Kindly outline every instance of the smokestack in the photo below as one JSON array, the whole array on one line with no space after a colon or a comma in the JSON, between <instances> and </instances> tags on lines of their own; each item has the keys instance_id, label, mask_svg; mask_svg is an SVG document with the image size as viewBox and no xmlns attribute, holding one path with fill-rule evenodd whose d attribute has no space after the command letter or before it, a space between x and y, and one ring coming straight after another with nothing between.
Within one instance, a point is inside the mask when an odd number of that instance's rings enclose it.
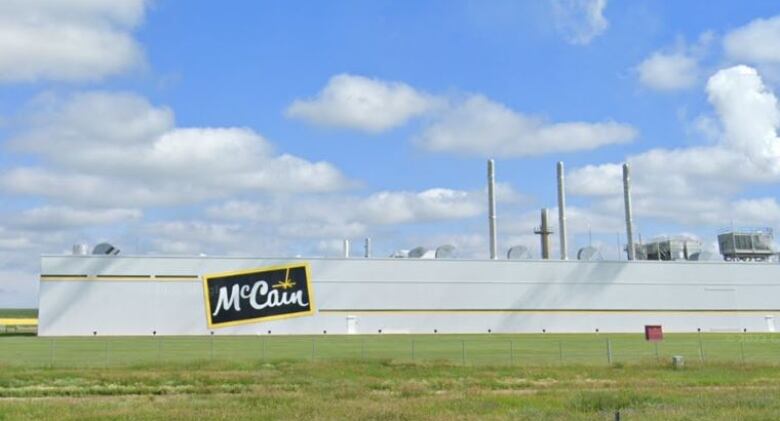
<instances>
[{"instance_id":1,"label":"smokestack","mask_svg":"<svg viewBox=\"0 0 780 421\"><path fill-rule=\"evenodd\" d=\"M348 239L344 239L346 240L343 240L343 257L345 258L349 258L350 256L350 243Z\"/></svg>"},{"instance_id":2,"label":"smokestack","mask_svg":"<svg viewBox=\"0 0 780 421\"><path fill-rule=\"evenodd\" d=\"M559 225L560 247L560 256L561 260L568 260L567 237L566 217L565 193L564 166L562 161L557 162L557 177Z\"/></svg>"},{"instance_id":3,"label":"smokestack","mask_svg":"<svg viewBox=\"0 0 780 421\"><path fill-rule=\"evenodd\" d=\"M553 232L550 230L548 220L548 209L544 208L541 211L541 223L540 228L534 231L534 233L540 235L541 241L541 249L542 259L550 259L550 244L549 237Z\"/></svg>"},{"instance_id":4,"label":"smokestack","mask_svg":"<svg viewBox=\"0 0 780 421\"><path fill-rule=\"evenodd\" d=\"M488 183L489 221L490 259L497 260L497 252L496 213L495 188L494 159L488 159Z\"/></svg>"},{"instance_id":5,"label":"smokestack","mask_svg":"<svg viewBox=\"0 0 780 421\"><path fill-rule=\"evenodd\" d=\"M628 163L624 163L623 166L623 177L624 197L627 243L627 255L629 261L635 259L635 253L633 239L633 224L631 198L630 177L630 167Z\"/></svg>"},{"instance_id":6,"label":"smokestack","mask_svg":"<svg viewBox=\"0 0 780 421\"><path fill-rule=\"evenodd\" d=\"M371 238L367 237L368 238L365 238L364 250L365 254L364 255L365 258L370 258L371 256Z\"/></svg>"}]
</instances>

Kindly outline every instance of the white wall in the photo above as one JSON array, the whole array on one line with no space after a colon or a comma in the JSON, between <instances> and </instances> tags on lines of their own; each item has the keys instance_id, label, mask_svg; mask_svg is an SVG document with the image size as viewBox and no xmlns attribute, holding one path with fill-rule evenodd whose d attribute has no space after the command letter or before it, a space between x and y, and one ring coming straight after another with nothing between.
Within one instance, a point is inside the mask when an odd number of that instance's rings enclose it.
<instances>
[{"instance_id":1,"label":"white wall","mask_svg":"<svg viewBox=\"0 0 780 421\"><path fill-rule=\"evenodd\" d=\"M305 261L310 263L317 312L311 316L214 329L215 334L272 334L347 333L347 315L356 315L359 333L396 332L432 333L479 332L580 332L641 332L645 324L663 324L666 331L731 330L767 331L766 315L780 315L780 264L701 262L599 262L378 259L278 259L251 258L92 256L43 256L39 303L39 335L137 335L197 335L208 334L202 285L199 280L101 279L97 275L196 275ZM78 281L65 275L88 275Z\"/></svg>"}]
</instances>

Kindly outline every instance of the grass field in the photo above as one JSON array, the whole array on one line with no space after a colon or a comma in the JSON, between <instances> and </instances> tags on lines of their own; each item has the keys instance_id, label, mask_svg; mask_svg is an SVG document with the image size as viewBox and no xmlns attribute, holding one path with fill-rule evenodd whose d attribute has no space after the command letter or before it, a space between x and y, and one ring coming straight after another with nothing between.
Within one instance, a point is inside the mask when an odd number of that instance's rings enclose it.
<instances>
[{"instance_id":1,"label":"grass field","mask_svg":"<svg viewBox=\"0 0 780 421\"><path fill-rule=\"evenodd\" d=\"M674 355L682 355L689 365L700 365L714 362L780 364L780 335L776 334L667 334L663 343L648 343L641 334L585 334L377 335L342 336L336 335L300 336L269 335L255 336L165 337L79 337L45 338L32 335L0 335L0 364L36 367L119 367L153 363L158 364L207 361L256 362L290 361L389 360L400 362L444 362L463 365L539 366L568 364L595 365L647 363L652 364L666 363Z\"/></svg>"},{"instance_id":2,"label":"grass field","mask_svg":"<svg viewBox=\"0 0 780 421\"><path fill-rule=\"evenodd\" d=\"M0 308L0 318L37 318L38 313L37 309L12 309Z\"/></svg>"},{"instance_id":3,"label":"grass field","mask_svg":"<svg viewBox=\"0 0 780 421\"><path fill-rule=\"evenodd\" d=\"M669 334L657 348L637 334L606 334L558 335L549 334L495 335L416 335L204 337L148 337L138 338L98 337L41 338L30 335L0 335L0 419L281 419L361 419L396 420L429 419L612 419L619 409L623 420L644 419L696 420L727 419L778 419L780 408L780 334ZM686 357L686 369L673 371L669 362L672 354Z\"/></svg>"},{"instance_id":4,"label":"grass field","mask_svg":"<svg viewBox=\"0 0 780 421\"><path fill-rule=\"evenodd\" d=\"M35 369L5 366L0 372L0 419L213 419L414 420L421 419L444 420L537 419L552 420L613 420L615 411L620 411L622 420L716 420L777 419L780 409L780 369L776 366L717 364L676 371L667 367L642 365L534 367L486 366L462 366L443 363L403 363L386 361L357 361L245 363L231 362L153 365L105 369Z\"/></svg>"}]
</instances>

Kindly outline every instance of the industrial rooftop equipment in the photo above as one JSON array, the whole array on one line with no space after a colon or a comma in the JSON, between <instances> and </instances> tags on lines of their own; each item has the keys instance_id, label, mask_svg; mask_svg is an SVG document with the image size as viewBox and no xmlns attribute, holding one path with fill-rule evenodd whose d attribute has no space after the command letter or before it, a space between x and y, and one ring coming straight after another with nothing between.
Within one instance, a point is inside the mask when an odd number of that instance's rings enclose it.
<instances>
[{"instance_id":1,"label":"industrial rooftop equipment","mask_svg":"<svg viewBox=\"0 0 780 421\"><path fill-rule=\"evenodd\" d=\"M702 251L701 243L697 240L687 237L667 237L656 239L651 242L641 245L642 250L641 254L645 260L660 260L664 261L683 260L692 260L692 256Z\"/></svg>"},{"instance_id":2,"label":"industrial rooftop equipment","mask_svg":"<svg viewBox=\"0 0 780 421\"><path fill-rule=\"evenodd\" d=\"M726 261L766 261L775 253L772 247L773 239L773 232L771 228L748 228L738 229L730 228L720 232L718 236L718 241L720 253Z\"/></svg>"}]
</instances>

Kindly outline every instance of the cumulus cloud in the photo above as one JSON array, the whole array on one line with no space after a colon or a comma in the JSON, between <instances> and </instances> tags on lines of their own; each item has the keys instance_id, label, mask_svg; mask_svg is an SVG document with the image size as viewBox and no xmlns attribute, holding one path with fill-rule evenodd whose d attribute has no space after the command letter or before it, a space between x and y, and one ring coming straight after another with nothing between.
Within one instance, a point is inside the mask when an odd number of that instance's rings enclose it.
<instances>
[{"instance_id":1,"label":"cumulus cloud","mask_svg":"<svg viewBox=\"0 0 780 421\"><path fill-rule=\"evenodd\" d=\"M737 66L720 71L710 78L707 88L709 99L715 109L723 128L723 137L725 145L736 151L742 152L754 163L758 170L767 171L780 176L780 139L777 132L780 127L780 112L775 94L766 87L755 69L745 66Z\"/></svg>"},{"instance_id":2,"label":"cumulus cloud","mask_svg":"<svg viewBox=\"0 0 780 421\"><path fill-rule=\"evenodd\" d=\"M732 198L749 184L780 181L780 139L777 134L780 127L780 113L775 95L767 88L756 70L746 66L735 66L716 72L707 82L708 99L715 111L720 129L716 145L671 149L655 149L626 158L632 167L636 214L695 224L723 224L736 217L755 222L755 217L763 213L765 221L772 221L775 214L773 201L759 200L744 201ZM604 164L577 168L569 174L569 191L574 194L601 197L599 205L604 210L619 214L621 210L621 169L619 164Z\"/></svg>"},{"instance_id":3,"label":"cumulus cloud","mask_svg":"<svg viewBox=\"0 0 780 421\"><path fill-rule=\"evenodd\" d=\"M169 221L151 224L145 229L153 238L152 246L156 251L181 254L217 251L224 254L247 254L249 249L253 254L262 253L266 255L277 254L303 248L303 252L328 253L340 249L341 239L359 237L380 231L386 232L385 241L394 236L394 231L405 224L467 219L485 213L485 192L435 188L418 192L398 191L383 191L364 196L326 195L265 196L261 201L234 200L207 208L205 213L209 220ZM301 244L300 239L308 240Z\"/></svg>"},{"instance_id":4,"label":"cumulus cloud","mask_svg":"<svg viewBox=\"0 0 780 421\"><path fill-rule=\"evenodd\" d=\"M10 270L0 270L0 308L33 308L37 307L38 297L38 275L32 271Z\"/></svg>"},{"instance_id":5,"label":"cumulus cloud","mask_svg":"<svg viewBox=\"0 0 780 421\"><path fill-rule=\"evenodd\" d=\"M594 149L602 146L630 142L638 133L629 125L609 121L596 123L584 122L571 122L551 123L542 118L517 112L482 95L450 96L437 96L421 93L402 83L381 81L360 76L340 75L333 77L316 99L295 102L287 109L287 115L320 124L356 129L371 132L378 132L404 124L412 118L427 114L425 127L413 138L416 144L430 151L494 157L516 157Z\"/></svg>"},{"instance_id":6,"label":"cumulus cloud","mask_svg":"<svg viewBox=\"0 0 780 421\"><path fill-rule=\"evenodd\" d=\"M640 82L646 86L655 89L668 91L679 90L689 88L695 85L697 79L698 69L698 64L696 59L681 53L664 54L660 52L656 52L639 64L638 69Z\"/></svg>"},{"instance_id":7,"label":"cumulus cloud","mask_svg":"<svg viewBox=\"0 0 780 421\"><path fill-rule=\"evenodd\" d=\"M79 209L61 206L43 206L22 211L19 215L10 217L10 221L18 227L26 229L47 230L123 223L129 220L138 220L143 216L140 209L124 209L120 208L110 209Z\"/></svg>"},{"instance_id":8,"label":"cumulus cloud","mask_svg":"<svg viewBox=\"0 0 780 421\"><path fill-rule=\"evenodd\" d=\"M436 107L438 99L418 91L406 84L399 82L388 82L356 75L340 74L331 78L328 83L315 98L294 101L286 111L288 117L304 120L317 125L361 130L370 133L382 132L404 124L411 118L421 115Z\"/></svg>"},{"instance_id":9,"label":"cumulus cloud","mask_svg":"<svg viewBox=\"0 0 780 421\"><path fill-rule=\"evenodd\" d=\"M45 165L13 167L0 173L0 187L9 192L50 197L70 204L131 207L195 203L244 191L332 191L346 188L351 184L337 169L327 162L313 162L287 154L274 154L272 145L258 133L246 128L176 128L171 110L153 106L144 99L133 94L101 92L79 93L65 100L53 100L43 112L27 117L29 127L9 142L14 151L35 155Z\"/></svg>"},{"instance_id":10,"label":"cumulus cloud","mask_svg":"<svg viewBox=\"0 0 780 421\"><path fill-rule=\"evenodd\" d=\"M483 96L474 95L444 112L416 138L417 144L428 150L485 156L512 157L527 156L595 149L602 146L629 142L637 136L637 131L631 126L614 122L603 122L599 123L577 122L550 123L539 117L529 116L512 110Z\"/></svg>"},{"instance_id":11,"label":"cumulus cloud","mask_svg":"<svg viewBox=\"0 0 780 421\"><path fill-rule=\"evenodd\" d=\"M595 38L603 33L607 29L609 24L607 20L604 16L604 10L607 4L607 0L554 0L552 1L554 19L556 27L563 35L569 43L577 45L584 45L588 44Z\"/></svg>"},{"instance_id":12,"label":"cumulus cloud","mask_svg":"<svg viewBox=\"0 0 780 421\"><path fill-rule=\"evenodd\" d=\"M6 0L0 3L0 82L29 82L43 79L62 81L83 81L94 80L120 73L142 64L144 60L142 50L130 33L142 21L146 4L145 0L96 1L92 0L42 1Z\"/></svg>"},{"instance_id":13,"label":"cumulus cloud","mask_svg":"<svg viewBox=\"0 0 780 421\"><path fill-rule=\"evenodd\" d=\"M359 235L368 225L388 225L461 219L472 217L484 213L485 195L483 191L467 191L442 188L435 188L418 192L400 191L382 191L373 193L363 197L350 196L314 197L278 197L260 202L242 201L230 201L222 205L210 207L206 213L214 218L226 220L242 220L266 223L283 224L304 222L311 225L320 223L344 227L353 227L347 230Z\"/></svg>"},{"instance_id":14,"label":"cumulus cloud","mask_svg":"<svg viewBox=\"0 0 780 421\"><path fill-rule=\"evenodd\" d=\"M654 52L636 67L640 83L649 88L661 91L674 91L692 88L697 84L701 75L700 63L708 53L715 37L714 33L708 31L701 34L696 42L688 45L683 38L679 37L673 48L662 49Z\"/></svg>"},{"instance_id":15,"label":"cumulus cloud","mask_svg":"<svg viewBox=\"0 0 780 421\"><path fill-rule=\"evenodd\" d=\"M780 64L780 15L766 19L756 19L744 26L735 29L725 35L723 39L723 46L726 54L730 59L755 64Z\"/></svg>"}]
</instances>

